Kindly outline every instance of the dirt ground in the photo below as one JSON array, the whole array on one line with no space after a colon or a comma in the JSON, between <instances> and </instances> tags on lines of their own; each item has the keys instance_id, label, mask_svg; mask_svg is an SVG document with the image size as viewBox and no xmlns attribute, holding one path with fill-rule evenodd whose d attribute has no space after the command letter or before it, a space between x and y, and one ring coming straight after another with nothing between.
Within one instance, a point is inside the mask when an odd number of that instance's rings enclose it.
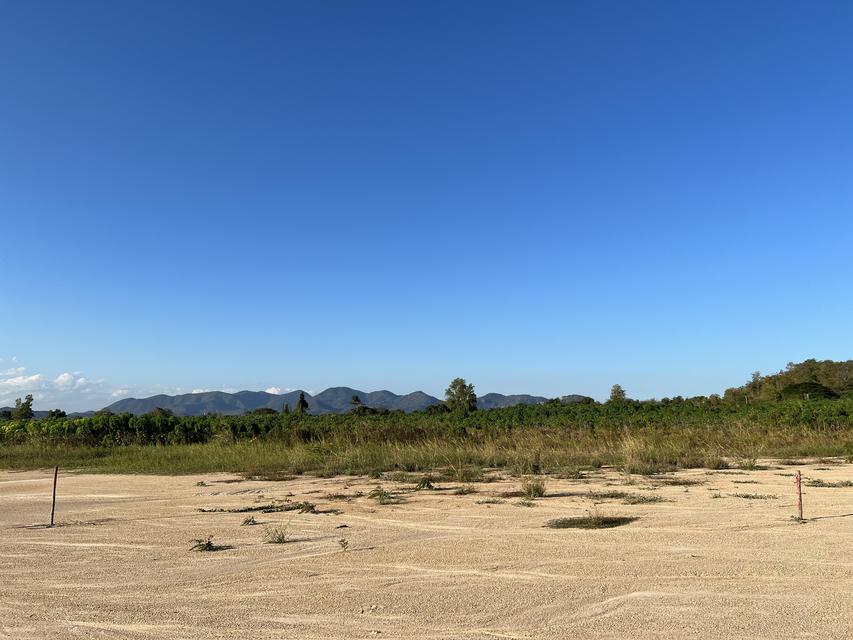
<instances>
[{"instance_id":1,"label":"dirt ground","mask_svg":"<svg viewBox=\"0 0 853 640\"><path fill-rule=\"evenodd\" d=\"M690 470L651 479L604 470L580 479L547 479L547 494L528 507L518 503L519 478L472 484L476 493L455 495L459 483L439 482L434 490L414 491L414 484L353 478L246 481L227 474L177 477L59 474L56 528L42 527L49 520L52 472L0 472L0 639L136 638L300 638L853 638L853 487L804 487L806 524L797 524L793 472L828 482L853 481L853 465L824 460L794 467L762 460L762 469L750 471ZM594 509L601 515L637 516L638 520L617 528L592 530L544 528L552 518L584 515ZM201 508L240 508L287 501L312 501L321 513L201 512ZM664 498L658 503L624 504L624 499L590 495L604 490ZM366 495L379 483L401 497L400 503L381 505ZM290 542L265 545L264 532L273 525L288 525ZM224 549L213 552L190 551L190 540L211 535ZM241 526L253 514L260 525ZM757 494L765 498L736 497L732 494Z\"/></svg>"}]
</instances>

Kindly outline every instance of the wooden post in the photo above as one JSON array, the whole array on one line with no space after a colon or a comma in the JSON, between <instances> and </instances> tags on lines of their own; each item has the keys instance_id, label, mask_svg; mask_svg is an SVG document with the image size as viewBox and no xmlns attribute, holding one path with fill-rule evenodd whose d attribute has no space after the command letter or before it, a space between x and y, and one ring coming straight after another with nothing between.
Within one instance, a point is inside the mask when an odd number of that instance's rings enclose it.
<instances>
[{"instance_id":1,"label":"wooden post","mask_svg":"<svg viewBox=\"0 0 853 640\"><path fill-rule=\"evenodd\" d=\"M56 497L56 491L58 471L58 466L56 466L54 472L53 490L52 503L51 516L50 523L50 527L54 527L54 520Z\"/></svg>"},{"instance_id":2,"label":"wooden post","mask_svg":"<svg viewBox=\"0 0 853 640\"><path fill-rule=\"evenodd\" d=\"M797 498L798 518L801 522L803 519L802 489L801 487L801 472L798 470L795 477L795 482L797 490Z\"/></svg>"}]
</instances>

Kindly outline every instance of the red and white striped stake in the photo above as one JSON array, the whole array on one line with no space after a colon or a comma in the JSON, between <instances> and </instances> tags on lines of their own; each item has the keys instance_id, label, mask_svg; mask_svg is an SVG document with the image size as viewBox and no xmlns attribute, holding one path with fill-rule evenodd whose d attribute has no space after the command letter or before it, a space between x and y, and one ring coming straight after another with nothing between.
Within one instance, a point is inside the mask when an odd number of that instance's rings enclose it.
<instances>
[{"instance_id":1,"label":"red and white striped stake","mask_svg":"<svg viewBox=\"0 0 853 640\"><path fill-rule=\"evenodd\" d=\"M801 475L800 471L796 471L795 482L797 490L797 498L798 518L801 522L803 519L802 489L801 486Z\"/></svg>"}]
</instances>

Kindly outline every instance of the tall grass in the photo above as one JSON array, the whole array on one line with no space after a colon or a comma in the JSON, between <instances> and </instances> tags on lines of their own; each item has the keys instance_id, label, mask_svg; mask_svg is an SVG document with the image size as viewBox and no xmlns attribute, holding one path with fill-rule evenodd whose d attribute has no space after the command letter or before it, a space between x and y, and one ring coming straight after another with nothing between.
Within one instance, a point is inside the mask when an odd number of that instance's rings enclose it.
<instances>
[{"instance_id":1,"label":"tall grass","mask_svg":"<svg viewBox=\"0 0 853 640\"><path fill-rule=\"evenodd\" d=\"M250 475L311 473L322 476L353 474L359 475L398 470L423 473L440 472L455 477L477 478L483 468L502 468L521 475L534 466L547 473L576 473L577 469L613 465L621 467L628 473L648 474L680 468L700 467L719 468L722 458L740 459L756 457L850 456L853 451L853 429L838 429L709 424L697 426L585 430L569 428L523 428L430 437L401 441L335 436L312 442L284 442L271 438L232 441L216 440L202 444L100 446L63 446L36 441L0 445L0 468L15 469L49 468L55 466L101 473L184 474L214 472L239 472Z\"/></svg>"}]
</instances>

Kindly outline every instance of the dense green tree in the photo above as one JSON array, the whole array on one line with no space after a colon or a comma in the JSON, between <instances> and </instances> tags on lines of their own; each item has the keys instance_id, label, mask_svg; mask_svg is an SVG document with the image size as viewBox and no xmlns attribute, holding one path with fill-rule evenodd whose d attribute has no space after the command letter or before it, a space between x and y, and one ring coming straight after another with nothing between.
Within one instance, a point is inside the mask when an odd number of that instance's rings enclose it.
<instances>
[{"instance_id":1,"label":"dense green tree","mask_svg":"<svg viewBox=\"0 0 853 640\"><path fill-rule=\"evenodd\" d=\"M625 391L620 384L614 384L611 389L609 398L609 402L613 403L617 403L624 402L628 399Z\"/></svg>"},{"instance_id":2,"label":"dense green tree","mask_svg":"<svg viewBox=\"0 0 853 640\"><path fill-rule=\"evenodd\" d=\"M783 398L797 398L805 400L828 399L834 399L839 397L839 394L825 386L815 382L804 382L791 385L783 389L781 393Z\"/></svg>"},{"instance_id":3,"label":"dense green tree","mask_svg":"<svg viewBox=\"0 0 853 640\"><path fill-rule=\"evenodd\" d=\"M58 409L53 409L48 411L48 419L58 419L68 417L65 411Z\"/></svg>"},{"instance_id":4,"label":"dense green tree","mask_svg":"<svg viewBox=\"0 0 853 640\"><path fill-rule=\"evenodd\" d=\"M473 384L467 384L463 378L456 378L450 384L445 393L445 403L450 410L466 413L477 410L477 397L475 393Z\"/></svg>"},{"instance_id":5,"label":"dense green tree","mask_svg":"<svg viewBox=\"0 0 853 640\"><path fill-rule=\"evenodd\" d=\"M295 408L297 414L302 414L307 413L310 407L305 397L304 392L300 392L300 395Z\"/></svg>"},{"instance_id":6,"label":"dense green tree","mask_svg":"<svg viewBox=\"0 0 853 640\"><path fill-rule=\"evenodd\" d=\"M363 405L362 401L358 395L353 395L350 402L351 406L353 409L357 409Z\"/></svg>"},{"instance_id":7,"label":"dense green tree","mask_svg":"<svg viewBox=\"0 0 853 640\"><path fill-rule=\"evenodd\" d=\"M275 409L267 407L263 407L252 410L245 412L250 415L275 415L278 413Z\"/></svg>"},{"instance_id":8,"label":"dense green tree","mask_svg":"<svg viewBox=\"0 0 853 640\"><path fill-rule=\"evenodd\" d=\"M282 411L283 414L290 414L291 410L290 409L289 403L285 403L283 406Z\"/></svg>"},{"instance_id":9,"label":"dense green tree","mask_svg":"<svg viewBox=\"0 0 853 640\"><path fill-rule=\"evenodd\" d=\"M33 399L32 395L28 393L23 401L19 397L15 402L15 407L11 413L11 418L14 420L25 420L32 419L34 414L32 409Z\"/></svg>"}]
</instances>

